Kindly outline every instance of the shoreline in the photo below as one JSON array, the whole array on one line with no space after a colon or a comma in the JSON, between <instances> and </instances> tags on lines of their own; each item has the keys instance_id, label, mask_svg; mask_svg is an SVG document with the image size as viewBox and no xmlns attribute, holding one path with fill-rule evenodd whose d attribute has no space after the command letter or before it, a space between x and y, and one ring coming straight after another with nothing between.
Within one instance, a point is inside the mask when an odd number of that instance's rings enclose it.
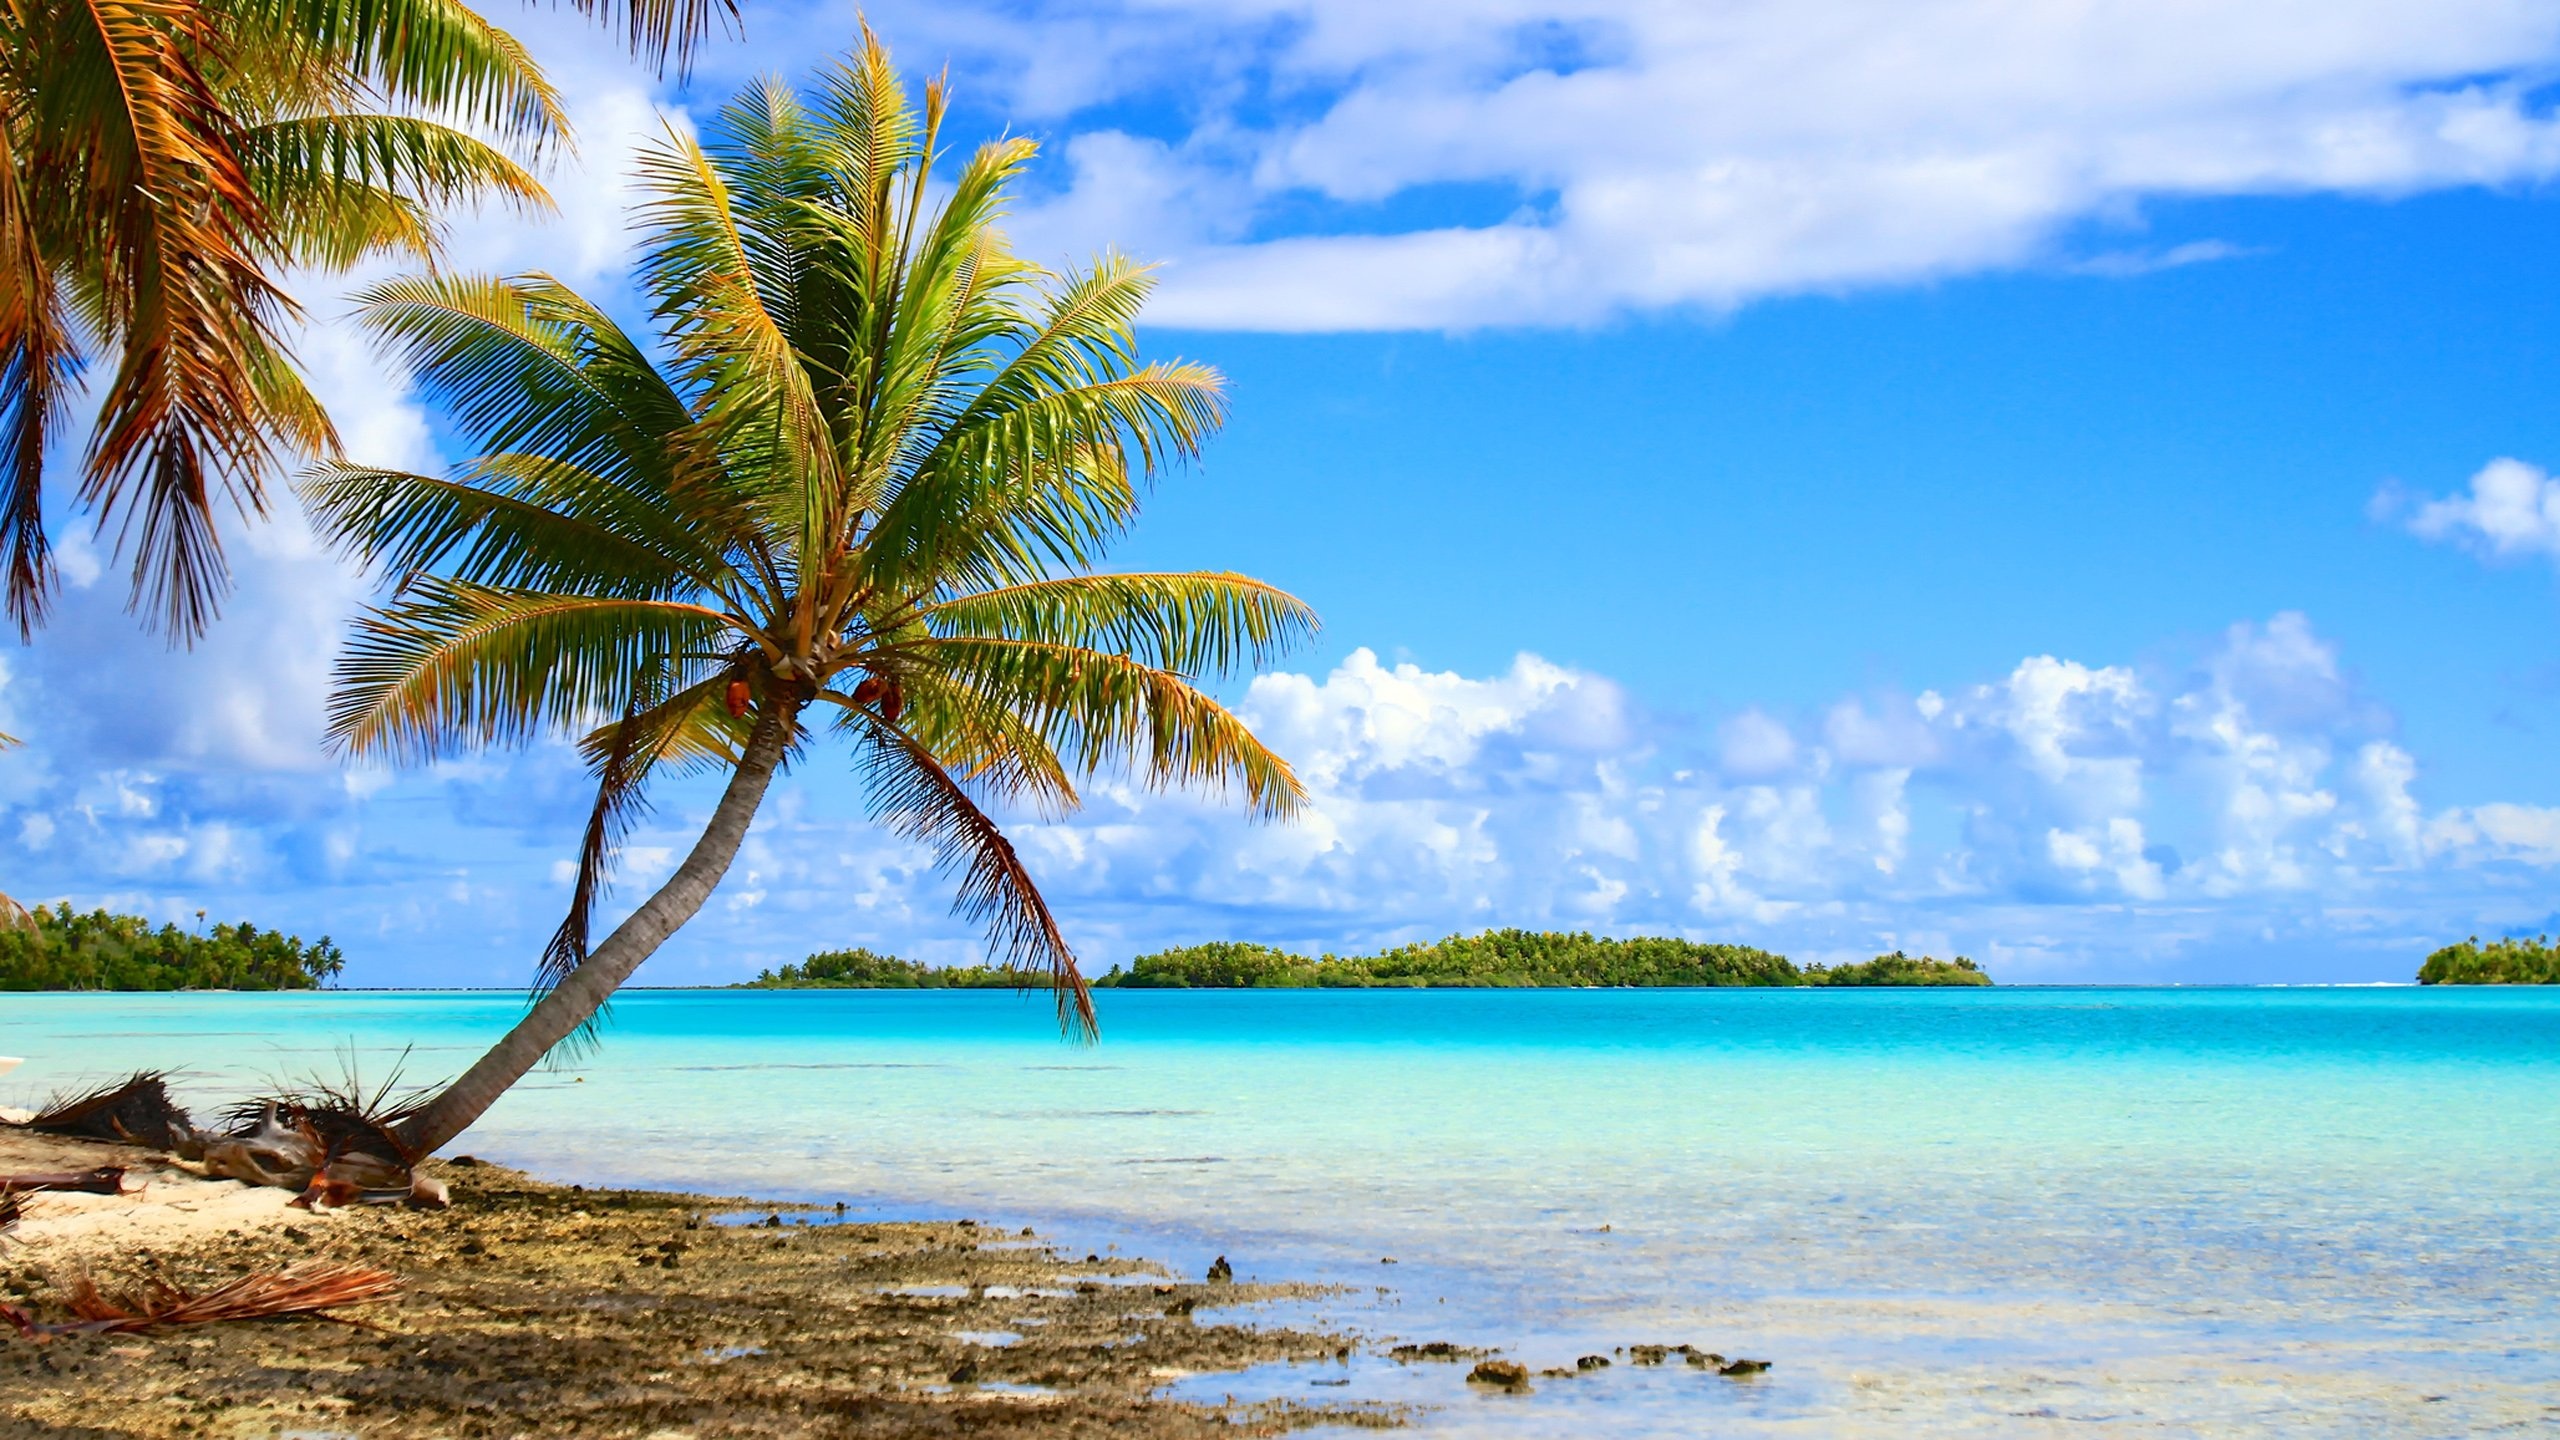
<instances>
[{"instance_id":1,"label":"shoreline","mask_svg":"<svg viewBox=\"0 0 2560 1440\"><path fill-rule=\"evenodd\" d=\"M0 1430L45 1440L169 1440L308 1432L389 1440L437 1437L717 1437L1023 1435L1166 1437L1272 1435L1314 1424L1397 1426L1401 1408L1349 1400L1200 1405L1159 1396L1175 1380L1275 1363L1341 1364L1360 1347L1354 1336L1255 1324L1232 1312L1331 1293L1325 1286L1195 1280L1141 1258L1067 1254L1028 1230L1006 1232L973 1220L839 1221L833 1208L664 1191L560 1185L466 1156L423 1166L455 1190L451 1211L357 1208L313 1214L288 1207L286 1192L202 1179L151 1151L0 1131L0 1170L127 1165L150 1185L137 1197L31 1194L16 1239L0 1244L0 1299L63 1319L64 1286L86 1275L111 1295L153 1276L192 1289L298 1262L333 1261L379 1266L400 1276L402 1293L342 1318L245 1321L38 1342L0 1334Z\"/></svg>"}]
</instances>

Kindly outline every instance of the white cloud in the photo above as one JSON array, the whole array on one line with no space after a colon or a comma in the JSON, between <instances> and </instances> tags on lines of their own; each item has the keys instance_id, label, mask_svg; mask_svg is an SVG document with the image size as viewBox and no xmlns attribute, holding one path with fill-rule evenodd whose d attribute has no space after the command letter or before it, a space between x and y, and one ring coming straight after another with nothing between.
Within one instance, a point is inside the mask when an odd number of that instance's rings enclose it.
<instances>
[{"instance_id":1,"label":"white cloud","mask_svg":"<svg viewBox=\"0 0 2560 1440\"><path fill-rule=\"evenodd\" d=\"M1081 948L1100 965L1164 943L1232 936L1314 948L1385 944L1489 925L1683 933L1838 959L1910 942L1968 951L2020 977L2150 976L2200 953L2264 953L2268 936L2293 937L2336 966L2340 949L2530 921L2560 859L2560 812L2521 797L2430 811L2419 802L2420 768L2310 623L2291 614L2230 628L2183 669L2032 656L1982 684L1842 700L1793 730L1758 708L1706 729L1645 712L1607 678L1524 655L1495 675L1469 676L1354 652L1327 673L1263 675L1238 702L1243 717L1299 767L1312 803L1298 824L1256 825L1216 802L1098 783L1084 813L1061 822L1015 817L1012 833ZM576 762L557 746L404 776L356 795L329 772L217 773L184 754L184 732L142 727L103 737L130 750L36 751L0 796L0 826L21 840L12 893L97 903L112 893L160 915L197 907L366 939L350 948L378 977L514 983L553 926L587 797ZM851 780L821 763L800 769L767 806L712 917L683 933L651 972L663 981L725 979L829 946L863 942L943 961L975 955L975 935L948 914L949 884L921 855L867 824ZM634 838L614 904L630 904L689 845L713 798L705 785L676 785Z\"/></svg>"},{"instance_id":2,"label":"white cloud","mask_svg":"<svg viewBox=\"0 0 2560 1440\"><path fill-rule=\"evenodd\" d=\"M1663 307L1725 308L1773 294L1901 284L1989 268L2044 263L2119 276L2233 256L2241 247L2211 238L2068 255L2076 227L2121 225L2150 198L2322 192L2385 196L2442 186L2534 181L2560 166L2560 132L2532 89L2560 46L2560 17L2514 0L2267 0L2127 6L1990 6L1978 0L1918 0L1897 6L1757 0L1707 7L1650 0L1458 0L1385 7L1364 0L1109 0L1056 13L943 3L872 9L911 56L960 58L965 79L1025 114L1053 116L1079 146L1078 116L1105 112L1118 140L1075 152L1076 184L1061 204L1093 238L1155 243L1173 264L1159 315L1170 323L1282 330L1426 328L1585 322ZM1132 110L1165 116L1151 144L1130 136ZM1435 193L1459 200L1382 209Z\"/></svg>"},{"instance_id":3,"label":"white cloud","mask_svg":"<svg viewBox=\"0 0 2560 1440\"><path fill-rule=\"evenodd\" d=\"M1746 710L1726 723L1721 734L1720 763L1725 772L1738 777L1757 778L1780 774L1792 767L1797 757L1797 745L1786 724L1756 708Z\"/></svg>"},{"instance_id":4,"label":"white cloud","mask_svg":"<svg viewBox=\"0 0 2560 1440\"><path fill-rule=\"evenodd\" d=\"M2471 477L2468 493L2424 501L2407 518L2408 529L2422 538L2460 543L2496 558L2539 557L2560 563L2560 481L2537 467L2512 458L2498 458ZM2376 512L2387 516L2400 507L2397 492L2387 491L2376 499Z\"/></svg>"}]
</instances>

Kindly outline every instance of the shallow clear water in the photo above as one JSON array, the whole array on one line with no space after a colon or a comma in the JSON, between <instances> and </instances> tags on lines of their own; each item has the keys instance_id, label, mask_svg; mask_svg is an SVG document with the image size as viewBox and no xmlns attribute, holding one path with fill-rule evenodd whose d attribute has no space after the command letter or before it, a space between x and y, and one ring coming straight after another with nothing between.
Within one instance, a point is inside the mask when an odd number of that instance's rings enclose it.
<instances>
[{"instance_id":1,"label":"shallow clear water","mask_svg":"<svg viewBox=\"0 0 2560 1440\"><path fill-rule=\"evenodd\" d=\"M1246 1275L1329 1278L1357 1288L1317 1311L1378 1338L1497 1345L1540 1368L1627 1344L1680 1343L1777 1362L1754 1381L1619 1363L1518 1397L1468 1394L1460 1367L1377 1362L1194 1381L1184 1394L1402 1399L1430 1406L1425 1432L1497 1436L2184 1434L2405 1436L2560 1433L2560 992L2389 989L1103 993L1104 1043L1061 1045L1042 1002L997 993L644 991L623 997L598 1054L522 1085L460 1147L562 1177L855 1202L858 1215L963 1212L1200 1269L1223 1253ZM455 1071L521 1011L511 994L0 997L0 1052L31 1056L0 1100L140 1062L179 1069L190 1101L242 1094L266 1078L334 1068L344 1047L375 1071L405 1045L416 1077Z\"/></svg>"}]
</instances>

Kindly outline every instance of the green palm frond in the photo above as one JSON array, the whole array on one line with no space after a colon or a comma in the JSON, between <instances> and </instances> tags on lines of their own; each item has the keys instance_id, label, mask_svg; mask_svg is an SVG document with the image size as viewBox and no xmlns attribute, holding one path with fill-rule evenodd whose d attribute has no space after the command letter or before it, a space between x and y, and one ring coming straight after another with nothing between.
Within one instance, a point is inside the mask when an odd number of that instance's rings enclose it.
<instances>
[{"instance_id":1,"label":"green palm frond","mask_svg":"<svg viewBox=\"0 0 2560 1440\"><path fill-rule=\"evenodd\" d=\"M1072 1037L1091 1037L1097 1028L1092 1003L1071 947L1012 843L930 751L895 728L874 719L864 726L856 751L874 818L898 835L925 846L943 870L959 872L955 911L985 927L994 964L1002 968L1046 973L1055 993L1060 1024Z\"/></svg>"},{"instance_id":2,"label":"green palm frond","mask_svg":"<svg viewBox=\"0 0 2560 1440\"><path fill-rule=\"evenodd\" d=\"M548 194L514 159L478 138L441 124L408 116L326 114L265 123L246 130L239 146L250 184L268 211L278 254L303 262L345 267L369 254L396 250L431 259L441 239L437 212L489 196L531 213L550 209Z\"/></svg>"},{"instance_id":3,"label":"green palm frond","mask_svg":"<svg viewBox=\"0 0 2560 1440\"><path fill-rule=\"evenodd\" d=\"M1099 649L1185 675L1261 668L1313 633L1318 623L1309 606L1266 582L1228 573L1066 575L968 595L934 604L924 618L936 635L1026 639L1082 649Z\"/></svg>"},{"instance_id":4,"label":"green palm frond","mask_svg":"<svg viewBox=\"0 0 2560 1440\"><path fill-rule=\"evenodd\" d=\"M1012 709L1076 766L1087 771L1125 768L1156 788L1239 789L1252 809L1269 818L1289 818L1304 804L1305 794L1287 764L1261 744L1240 720L1180 675L1106 651L1025 640L943 637L919 647L924 662L954 683Z\"/></svg>"},{"instance_id":5,"label":"green palm frond","mask_svg":"<svg viewBox=\"0 0 2560 1440\"><path fill-rule=\"evenodd\" d=\"M330 737L353 755L417 761L472 747L519 742L547 733L584 729L596 716L617 713L667 656L703 651L730 623L718 612L679 602L512 591L435 578L421 580L410 594L362 616L343 660L329 718Z\"/></svg>"}]
</instances>

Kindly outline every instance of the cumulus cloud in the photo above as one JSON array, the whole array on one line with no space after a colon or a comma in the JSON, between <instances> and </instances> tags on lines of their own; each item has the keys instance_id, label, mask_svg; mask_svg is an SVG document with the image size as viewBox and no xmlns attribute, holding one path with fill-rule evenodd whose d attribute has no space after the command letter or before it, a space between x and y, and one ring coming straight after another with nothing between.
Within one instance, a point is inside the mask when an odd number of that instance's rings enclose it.
<instances>
[{"instance_id":1,"label":"cumulus cloud","mask_svg":"<svg viewBox=\"0 0 2560 1440\"><path fill-rule=\"evenodd\" d=\"M1098 782L1076 817L1011 817L1016 840L1088 957L1102 965L1166 943L1237 936L1320 951L1508 924L1752 940L1806 958L1849 958L1898 945L1965 949L2017 978L2152 978L2297 943L2313 974L2398 973L2420 939L2532 919L2560 856L2560 810L2509 800L2428 810L2418 797L2423 773L2327 640L2299 614L2234 625L2182 664L2114 665L2039 654L1977 683L1843 698L1803 720L1757 706L1707 724L1654 714L1608 678L1524 655L1500 673L1472 677L1354 651L1328 671L1260 676L1237 700L1240 714L1299 767L1312 803L1298 824L1252 824L1213 800ZM84 751L51 746L0 774L0 831L20 841L12 891L184 917L198 905L337 932L370 980L515 983L558 915L585 796L579 766L558 746L351 786L285 752L234 751L217 767L188 752L183 732L138 730ZM977 953L928 858L862 822L860 799L838 767L811 764L776 793L716 906L651 967L660 982L727 979L828 946L863 942L947 962ZM708 813L709 786L677 785L631 842L621 900L663 873ZM0 682L0 706L28 714L23 667Z\"/></svg>"},{"instance_id":2,"label":"cumulus cloud","mask_svg":"<svg viewBox=\"0 0 2560 1440\"><path fill-rule=\"evenodd\" d=\"M1909 283L1987 268L2042 264L2118 277L2234 256L2241 248L2213 237L2074 252L2080 233L2119 225L2151 198L2321 192L2384 196L2443 186L2534 181L2560 164L2560 131L2535 90L2560 44L2560 18L2501 0L2026 7L1932 0L1893 6L1753 0L1709 7L1640 0L1454 0L1412 7L1339 0L1105 0L1058 11L947 3L869 7L907 50L957 57L967 81L1070 138L1076 183L1059 203L1087 248L1112 239L1172 258L1160 318L1200 326L1310 331L1582 322L1661 307L1722 309L1774 294Z\"/></svg>"},{"instance_id":3,"label":"cumulus cloud","mask_svg":"<svg viewBox=\"0 0 2560 1440\"><path fill-rule=\"evenodd\" d=\"M2388 196L2447 186L2534 182L2560 167L2560 130L2536 87L2560 53L2560 17L2506 0L2255 0L2247 5L1985 6L1974 0L1918 0L1899 6L1757 0L1707 7L1642 0L1456 0L1392 7L1361 0L1128 0L1029 8L997 0L878 0L864 8L912 69L954 65L963 99L994 128L1034 129L1053 146L1045 185L1009 222L1026 249L1043 260L1077 260L1112 245L1168 262L1154 320L1188 326L1298 332L1582 324L1659 309L1720 311L1778 294L1845 291L2028 265L2120 279L2250 253L2227 239L2130 236L2148 199L2315 193ZM653 89L578 16L528 13L517 23L567 94L580 142L551 177L563 216L543 225L492 215L461 228L464 264L543 265L578 283L604 284L621 269L631 146L725 98L734 84L770 70L796 76L854 41L856 7L842 0L778 0L749 14L745 46L712 46L684 93Z\"/></svg>"},{"instance_id":4,"label":"cumulus cloud","mask_svg":"<svg viewBox=\"0 0 2560 1440\"><path fill-rule=\"evenodd\" d=\"M2420 501L2404 516L2408 530L2422 538L2457 543L2496 559L2540 558L2560 563L2560 481L2541 469L2516 459L2501 457L2471 476L2467 493ZM2406 497L2388 488L2375 498L2375 514L2387 519L2405 509Z\"/></svg>"}]
</instances>

